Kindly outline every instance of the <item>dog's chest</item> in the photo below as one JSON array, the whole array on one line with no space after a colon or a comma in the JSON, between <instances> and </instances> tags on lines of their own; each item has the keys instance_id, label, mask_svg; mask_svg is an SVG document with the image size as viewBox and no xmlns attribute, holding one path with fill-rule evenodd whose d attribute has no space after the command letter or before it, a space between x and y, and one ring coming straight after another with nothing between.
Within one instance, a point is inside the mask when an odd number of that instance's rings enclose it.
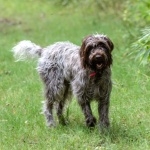
<instances>
[{"instance_id":1,"label":"dog's chest","mask_svg":"<svg viewBox=\"0 0 150 150\"><path fill-rule=\"evenodd\" d=\"M111 82L110 74L104 74L104 75L98 78L94 78L90 79L89 85L91 92L92 94L93 92L92 97L95 99L97 99L104 96L107 92L110 84Z\"/></svg>"},{"instance_id":2,"label":"dog's chest","mask_svg":"<svg viewBox=\"0 0 150 150\"><path fill-rule=\"evenodd\" d=\"M95 98L99 97L100 95L100 81L95 82L94 80L90 82L89 86L89 90L92 94L92 97Z\"/></svg>"}]
</instances>

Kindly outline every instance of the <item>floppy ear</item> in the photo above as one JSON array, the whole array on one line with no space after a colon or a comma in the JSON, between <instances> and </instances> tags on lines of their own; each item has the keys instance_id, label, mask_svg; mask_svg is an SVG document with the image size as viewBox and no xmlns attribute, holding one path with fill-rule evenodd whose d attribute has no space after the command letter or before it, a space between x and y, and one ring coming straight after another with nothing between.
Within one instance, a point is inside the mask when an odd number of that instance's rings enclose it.
<instances>
[{"instance_id":1,"label":"floppy ear","mask_svg":"<svg viewBox=\"0 0 150 150\"><path fill-rule=\"evenodd\" d=\"M82 44L80 50L80 54L81 64L84 69L86 69L88 65L88 57L87 46L88 40L92 39L90 37L92 36L90 35L86 37L85 37L82 42Z\"/></svg>"},{"instance_id":2,"label":"floppy ear","mask_svg":"<svg viewBox=\"0 0 150 150\"><path fill-rule=\"evenodd\" d=\"M107 37L103 38L105 39L109 46L111 52L114 48L114 45L112 41Z\"/></svg>"},{"instance_id":3,"label":"floppy ear","mask_svg":"<svg viewBox=\"0 0 150 150\"><path fill-rule=\"evenodd\" d=\"M86 68L86 60L85 56L86 46L85 42L86 44L86 40L85 38L82 42L82 44L80 50L80 54L81 64L83 68Z\"/></svg>"}]
</instances>

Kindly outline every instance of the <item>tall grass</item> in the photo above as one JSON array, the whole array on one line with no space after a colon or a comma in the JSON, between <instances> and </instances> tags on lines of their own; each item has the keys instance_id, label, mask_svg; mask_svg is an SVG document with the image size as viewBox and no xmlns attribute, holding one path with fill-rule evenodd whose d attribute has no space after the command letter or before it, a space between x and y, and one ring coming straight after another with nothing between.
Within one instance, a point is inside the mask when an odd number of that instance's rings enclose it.
<instances>
[{"instance_id":1,"label":"tall grass","mask_svg":"<svg viewBox=\"0 0 150 150\"><path fill-rule=\"evenodd\" d=\"M150 126L150 104L149 100L150 96L150 92L149 76L145 75L146 69L139 66L139 64L134 62L127 57L125 50L128 46L124 37L126 32L119 18L111 13L107 12L106 14L100 11L98 16L90 14L87 8L75 9L68 7L64 9L54 5L48 0L40 1L25 0L19 1L20 0L8 1L0 0L0 86L0 133L0 149L5 150L10 149L14 150L23 149L21 150L31 149L48 150L46 149L57 150L64 150L69 149L74 150L78 149L83 150L98 150L102 149L121 150L146 150L150 149ZM111 99L110 113L111 125L110 130L107 134L102 134L99 132L98 127L92 130L87 129L84 123L84 118L80 109L75 99L72 100L69 105L68 116L69 124L65 127L59 125L55 128L50 129L46 127L44 118L41 112L41 101L43 100L42 85L35 68L36 68L36 62L28 62L30 63L20 62L16 63L10 51L11 49L18 41L26 39L30 40L42 46L47 46L47 45L57 41L64 41L69 40L76 44L80 45L83 37L89 34L96 33L98 32L106 34L113 40L115 47L113 54L114 62L112 69L113 73L113 89ZM93 101L92 106L95 116L97 116L97 105Z\"/></svg>"}]
</instances>

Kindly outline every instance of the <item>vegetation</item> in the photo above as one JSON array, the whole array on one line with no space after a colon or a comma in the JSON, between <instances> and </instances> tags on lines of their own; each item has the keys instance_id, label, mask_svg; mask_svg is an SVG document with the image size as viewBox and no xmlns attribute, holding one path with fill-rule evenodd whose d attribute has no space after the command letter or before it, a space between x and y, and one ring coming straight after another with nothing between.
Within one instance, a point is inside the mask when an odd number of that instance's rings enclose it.
<instances>
[{"instance_id":1,"label":"vegetation","mask_svg":"<svg viewBox=\"0 0 150 150\"><path fill-rule=\"evenodd\" d=\"M142 35L137 41L132 44L132 46L133 52L129 53L132 54L134 57L135 55L135 60L140 60L141 64L145 65L149 65L150 63L150 28L144 28L146 29L142 30Z\"/></svg>"},{"instance_id":2,"label":"vegetation","mask_svg":"<svg viewBox=\"0 0 150 150\"><path fill-rule=\"evenodd\" d=\"M140 61L141 64L145 65L150 64L150 26L149 28L150 20L150 8L149 10L150 5L150 1L148 0L142 0L144 1L136 0L127 0L125 10L123 16L123 20L124 20L129 32L130 36L132 36L133 39L137 39L136 40L132 45L132 48L133 52L130 52L130 53L136 61ZM132 26L134 28L129 28ZM140 32L141 31L143 32Z\"/></svg>"},{"instance_id":3,"label":"vegetation","mask_svg":"<svg viewBox=\"0 0 150 150\"><path fill-rule=\"evenodd\" d=\"M45 150L49 149L52 150L105 150L109 149L114 150L150 150L150 100L149 102L150 94L150 77L147 71L147 67L140 66L138 60L136 62L127 55L130 45L135 39L135 35L139 35L141 29L149 25L147 22L139 27L137 23L134 26L122 20L122 13L126 9L121 1L114 2L103 0L102 6L97 0L90 1L90 0L80 2L77 0L72 3L65 5L60 5L62 1L56 0L57 4L49 0L18 0L8 1L0 0L0 87L0 150L17 150L19 149L24 150L28 149ZM41 90L43 86L36 71L36 62L15 62L10 49L18 42L25 39L30 40L44 47L56 41L64 41L69 40L76 44L80 45L83 37L96 32L106 34L113 40L115 47L113 54L114 62L112 68L113 89L111 97L110 114L111 126L109 132L105 134L101 134L97 127L92 130L87 129L84 123L84 117L75 99L71 101L65 114L69 121L68 125L64 127L59 125L55 128L50 129L45 126L45 121L41 111L41 102L43 98ZM93 101L92 108L96 117L97 115L97 105ZM132 39L128 32L132 30ZM149 36L143 40L145 41L150 37ZM64 2L70 2L69 0ZM109 7L107 9L107 3ZM147 44L146 42L143 47ZM140 3L141 1L136 1Z\"/></svg>"}]
</instances>

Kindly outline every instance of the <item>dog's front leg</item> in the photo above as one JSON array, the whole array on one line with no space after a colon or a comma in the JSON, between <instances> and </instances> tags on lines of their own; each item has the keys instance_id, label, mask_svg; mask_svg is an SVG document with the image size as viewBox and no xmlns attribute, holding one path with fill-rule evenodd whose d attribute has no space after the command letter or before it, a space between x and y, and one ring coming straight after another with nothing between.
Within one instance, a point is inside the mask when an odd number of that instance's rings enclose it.
<instances>
[{"instance_id":1,"label":"dog's front leg","mask_svg":"<svg viewBox=\"0 0 150 150\"><path fill-rule=\"evenodd\" d=\"M99 120L99 124L101 129L108 128L110 123L109 122L109 115L108 117L109 113L109 97L104 97L106 98L100 98L100 102L99 100L98 105Z\"/></svg>"},{"instance_id":2,"label":"dog's front leg","mask_svg":"<svg viewBox=\"0 0 150 150\"><path fill-rule=\"evenodd\" d=\"M81 106L81 108L84 114L86 122L86 125L89 127L94 127L96 123L96 118L93 116L90 104L90 102L84 99L78 101L80 106Z\"/></svg>"},{"instance_id":3,"label":"dog's front leg","mask_svg":"<svg viewBox=\"0 0 150 150\"><path fill-rule=\"evenodd\" d=\"M102 130L105 129L107 129L108 128L110 123L109 120L109 112L110 96L112 87L112 83L110 80L109 83L107 79L106 81L104 81L102 82L100 87L99 88L99 98L97 99L98 101L98 105L99 121L99 125Z\"/></svg>"}]
</instances>

